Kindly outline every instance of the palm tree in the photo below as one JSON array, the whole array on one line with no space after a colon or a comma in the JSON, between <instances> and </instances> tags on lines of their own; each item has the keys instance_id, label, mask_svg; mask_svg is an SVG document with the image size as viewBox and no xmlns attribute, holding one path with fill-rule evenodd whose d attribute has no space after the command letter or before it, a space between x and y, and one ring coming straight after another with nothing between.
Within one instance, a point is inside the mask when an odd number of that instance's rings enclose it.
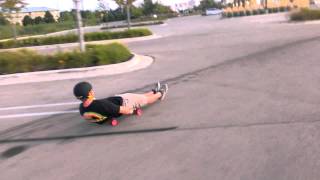
<instances>
[{"instance_id":1,"label":"palm tree","mask_svg":"<svg viewBox=\"0 0 320 180\"><path fill-rule=\"evenodd\" d=\"M18 14L21 10L27 3L23 2L26 0L0 0L0 6L2 10L6 15L7 18L9 19L12 26L13 33L14 39L15 41L17 38L16 24L13 20L14 16L13 18L12 14L15 13L15 15L19 15Z\"/></svg>"},{"instance_id":2,"label":"palm tree","mask_svg":"<svg viewBox=\"0 0 320 180\"><path fill-rule=\"evenodd\" d=\"M127 16L128 29L132 28L131 27L131 19L130 8L133 3L134 2L137 0L114 0L122 10L125 7L126 8Z\"/></svg>"}]
</instances>

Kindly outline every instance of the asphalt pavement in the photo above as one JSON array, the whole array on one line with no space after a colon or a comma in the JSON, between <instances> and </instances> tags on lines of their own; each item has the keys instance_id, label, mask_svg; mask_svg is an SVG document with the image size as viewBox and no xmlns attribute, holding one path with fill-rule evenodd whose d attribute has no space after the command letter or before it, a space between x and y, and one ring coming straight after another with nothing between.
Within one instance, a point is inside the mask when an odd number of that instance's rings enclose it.
<instances>
[{"instance_id":1,"label":"asphalt pavement","mask_svg":"<svg viewBox=\"0 0 320 180\"><path fill-rule=\"evenodd\" d=\"M0 86L1 101L0 108L0 167L1 179L19 180L32 179L75 179L79 180L92 179L133 180L150 179L161 180L165 179L206 180L210 179L229 180L318 180L320 176L318 168L320 164L319 121L320 88L319 53L320 45L319 24L294 24L283 21L283 14L264 21L263 16L228 19L224 20L211 16L204 17L196 16L177 18L169 20L166 25L149 27L163 38L128 43L129 48L135 53L155 57L155 62L146 69L119 75ZM150 90L158 79L170 85L168 97L163 101L146 108L142 117L131 116L122 118L119 126L87 124L77 113L78 103L72 94L73 85L82 80L89 81L93 84L97 97L101 98L124 92L144 92Z\"/></svg>"}]
</instances>

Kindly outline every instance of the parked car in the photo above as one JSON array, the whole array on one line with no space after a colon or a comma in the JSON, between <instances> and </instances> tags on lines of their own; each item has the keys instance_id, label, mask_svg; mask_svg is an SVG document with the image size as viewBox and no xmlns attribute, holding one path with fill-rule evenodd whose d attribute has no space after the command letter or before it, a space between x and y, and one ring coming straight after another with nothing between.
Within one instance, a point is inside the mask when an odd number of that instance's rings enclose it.
<instances>
[{"instance_id":1,"label":"parked car","mask_svg":"<svg viewBox=\"0 0 320 180\"><path fill-rule=\"evenodd\" d=\"M211 15L218 15L222 14L223 11L221 9L213 8L208 8L210 9L206 9L206 10L202 15L208 16Z\"/></svg>"}]
</instances>

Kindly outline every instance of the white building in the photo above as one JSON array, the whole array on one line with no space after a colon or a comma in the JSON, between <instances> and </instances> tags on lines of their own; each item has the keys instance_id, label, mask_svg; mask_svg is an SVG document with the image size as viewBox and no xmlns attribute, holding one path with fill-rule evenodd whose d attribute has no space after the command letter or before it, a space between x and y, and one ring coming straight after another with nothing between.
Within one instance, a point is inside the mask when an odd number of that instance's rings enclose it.
<instances>
[{"instance_id":1,"label":"white building","mask_svg":"<svg viewBox=\"0 0 320 180\"><path fill-rule=\"evenodd\" d=\"M170 0L154 0L154 2L156 2L160 3L164 5L170 6L172 10L177 11L181 11L193 8L193 7L198 5L200 4L200 0L178 0L174 1Z\"/></svg>"}]
</instances>

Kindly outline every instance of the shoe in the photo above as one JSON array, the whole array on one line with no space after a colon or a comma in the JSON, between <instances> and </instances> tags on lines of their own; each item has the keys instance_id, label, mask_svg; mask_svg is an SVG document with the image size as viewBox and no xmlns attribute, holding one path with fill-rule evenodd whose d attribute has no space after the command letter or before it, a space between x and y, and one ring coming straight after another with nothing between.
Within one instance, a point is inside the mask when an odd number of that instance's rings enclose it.
<instances>
[{"instance_id":1,"label":"shoe","mask_svg":"<svg viewBox=\"0 0 320 180\"><path fill-rule=\"evenodd\" d=\"M155 84L155 88L151 90L155 93L153 94L155 94L159 92L160 92L161 86L160 82L159 81Z\"/></svg>"},{"instance_id":2,"label":"shoe","mask_svg":"<svg viewBox=\"0 0 320 180\"><path fill-rule=\"evenodd\" d=\"M160 91L161 95L160 100L164 100L164 98L165 98L169 88L168 89L168 84L164 84L163 86L162 84Z\"/></svg>"}]
</instances>

